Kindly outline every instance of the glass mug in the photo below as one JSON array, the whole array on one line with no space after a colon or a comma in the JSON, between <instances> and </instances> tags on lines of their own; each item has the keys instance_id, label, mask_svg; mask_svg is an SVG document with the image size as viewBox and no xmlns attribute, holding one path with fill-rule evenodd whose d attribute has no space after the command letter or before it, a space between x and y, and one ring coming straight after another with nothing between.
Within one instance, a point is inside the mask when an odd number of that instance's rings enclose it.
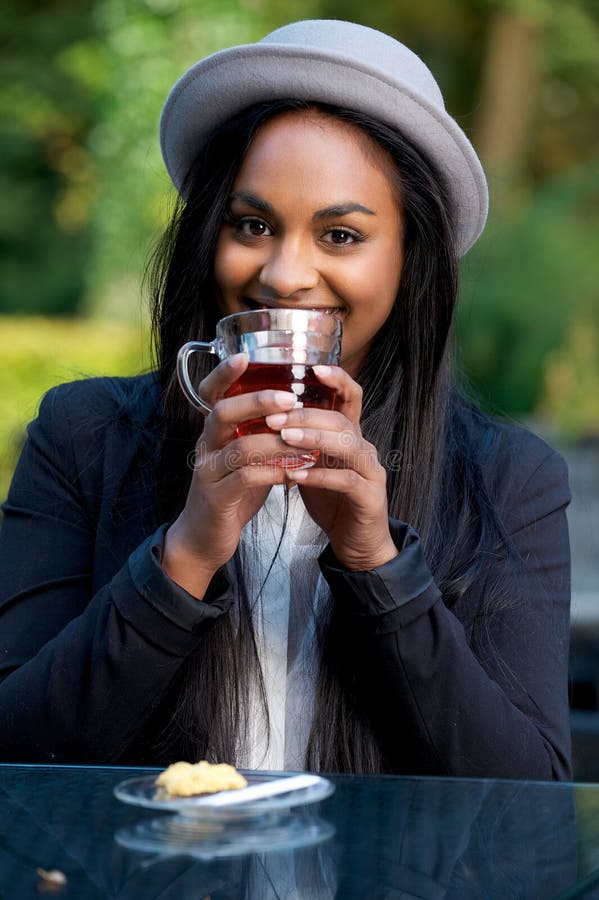
<instances>
[{"instance_id":1,"label":"glass mug","mask_svg":"<svg viewBox=\"0 0 599 900\"><path fill-rule=\"evenodd\" d=\"M195 390L189 371L189 359L195 352L206 352L215 355L221 360L240 352L248 354L249 362L246 372L225 392L227 397L265 389L281 390L294 393L298 399L294 408L306 406L333 410L335 401L335 391L318 380L312 369L315 364L338 365L343 324L334 314L323 311L291 308L278 308L243 312L227 316L217 323L215 339L210 342L190 341L180 348L177 360L177 374L181 388L191 404L204 412L210 412L210 408ZM318 451L298 451L292 455L282 455L275 458L275 463L285 468L307 468L314 465L318 457ZM262 417L241 423L237 428L238 436L271 432Z\"/></svg>"}]
</instances>

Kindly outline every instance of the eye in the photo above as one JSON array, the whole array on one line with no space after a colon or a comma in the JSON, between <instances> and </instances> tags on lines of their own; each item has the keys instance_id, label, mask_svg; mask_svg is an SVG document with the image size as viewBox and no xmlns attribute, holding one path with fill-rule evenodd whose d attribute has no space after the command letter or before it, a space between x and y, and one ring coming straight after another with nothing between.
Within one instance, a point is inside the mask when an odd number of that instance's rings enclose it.
<instances>
[{"instance_id":1,"label":"eye","mask_svg":"<svg viewBox=\"0 0 599 900\"><path fill-rule=\"evenodd\" d=\"M325 242L333 244L337 246L345 246L362 241L364 237L356 231L341 227L336 227L328 230L323 237Z\"/></svg>"},{"instance_id":2,"label":"eye","mask_svg":"<svg viewBox=\"0 0 599 900\"><path fill-rule=\"evenodd\" d=\"M237 234L246 237L259 237L270 236L272 233L270 226L261 219L253 217L243 217L232 222L234 228Z\"/></svg>"}]
</instances>

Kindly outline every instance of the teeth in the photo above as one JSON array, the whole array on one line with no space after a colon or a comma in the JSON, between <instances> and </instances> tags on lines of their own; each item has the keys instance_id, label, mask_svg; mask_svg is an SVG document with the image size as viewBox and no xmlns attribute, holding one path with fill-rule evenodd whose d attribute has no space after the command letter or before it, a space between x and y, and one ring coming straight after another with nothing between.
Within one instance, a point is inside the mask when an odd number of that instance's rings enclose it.
<instances>
[{"instance_id":1,"label":"teeth","mask_svg":"<svg viewBox=\"0 0 599 900\"><path fill-rule=\"evenodd\" d=\"M288 308L292 309L296 307L292 306L286 307L270 306L262 304L244 297L243 302L248 308L255 310L276 308ZM314 307L310 310L321 312L327 314L341 314L344 310L340 307L332 307L328 308L318 307Z\"/></svg>"}]
</instances>

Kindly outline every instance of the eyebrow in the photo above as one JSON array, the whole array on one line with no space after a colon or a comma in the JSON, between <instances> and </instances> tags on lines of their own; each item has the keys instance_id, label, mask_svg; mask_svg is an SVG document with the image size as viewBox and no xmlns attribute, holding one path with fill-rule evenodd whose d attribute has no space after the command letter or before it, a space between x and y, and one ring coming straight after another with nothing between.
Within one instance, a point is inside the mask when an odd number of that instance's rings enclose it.
<instances>
[{"instance_id":1,"label":"eyebrow","mask_svg":"<svg viewBox=\"0 0 599 900\"><path fill-rule=\"evenodd\" d=\"M316 221L332 217L342 217L353 212L358 212L369 215L375 215L375 212L360 204L355 202L349 202L343 204L333 205L318 211L314 214L313 219ZM238 200L246 203L254 208L270 214L274 214L274 209L268 202L246 191L236 191L231 196L231 202Z\"/></svg>"},{"instance_id":2,"label":"eyebrow","mask_svg":"<svg viewBox=\"0 0 599 900\"><path fill-rule=\"evenodd\" d=\"M331 217L342 217L353 212L360 212L369 215L376 215L373 211L358 203L353 202L349 202L344 204L331 206L317 212L315 214L313 218L319 220Z\"/></svg>"},{"instance_id":3,"label":"eyebrow","mask_svg":"<svg viewBox=\"0 0 599 900\"><path fill-rule=\"evenodd\" d=\"M242 201L255 208L271 214L274 213L274 209L268 202L250 193L243 191L236 191L231 194L230 201L232 202L236 200Z\"/></svg>"}]
</instances>

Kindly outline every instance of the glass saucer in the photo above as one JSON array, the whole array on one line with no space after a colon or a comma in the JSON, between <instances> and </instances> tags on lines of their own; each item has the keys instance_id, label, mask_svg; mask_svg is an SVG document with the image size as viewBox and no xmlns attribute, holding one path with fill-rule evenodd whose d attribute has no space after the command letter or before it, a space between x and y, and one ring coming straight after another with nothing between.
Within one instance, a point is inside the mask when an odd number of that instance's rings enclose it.
<instances>
[{"instance_id":1,"label":"glass saucer","mask_svg":"<svg viewBox=\"0 0 599 900\"><path fill-rule=\"evenodd\" d=\"M295 807L310 805L323 800L334 792L334 785L328 780L316 775L314 783L307 787L244 803L219 807L204 806L205 796L180 797L171 795L155 784L157 775L153 774L125 780L114 788L114 795L123 802L147 808L176 812L179 816L197 821L230 823L259 818L288 810ZM276 781L286 777L291 777L296 773L284 773L244 772L249 786Z\"/></svg>"}]
</instances>

